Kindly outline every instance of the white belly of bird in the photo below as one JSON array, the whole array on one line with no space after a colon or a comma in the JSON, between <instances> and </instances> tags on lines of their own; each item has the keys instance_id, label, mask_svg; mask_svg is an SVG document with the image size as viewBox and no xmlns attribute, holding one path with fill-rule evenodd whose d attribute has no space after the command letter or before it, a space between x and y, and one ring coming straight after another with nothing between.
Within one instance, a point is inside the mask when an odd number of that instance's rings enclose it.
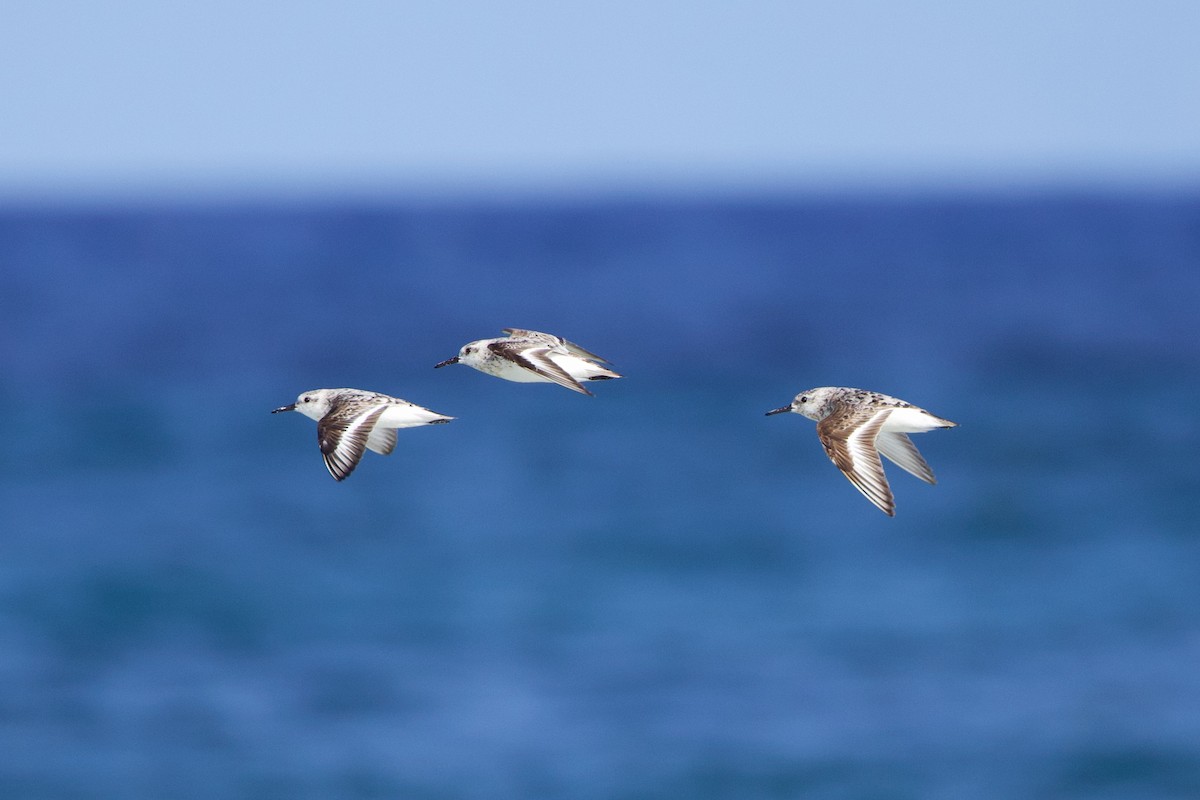
<instances>
[{"instance_id":1,"label":"white belly of bird","mask_svg":"<svg viewBox=\"0 0 1200 800\"><path fill-rule=\"evenodd\" d=\"M482 363L481 370L493 376L516 382L552 382L546 377L518 365L508 359L494 358ZM589 380L596 376L611 374L608 370L569 354L554 354L547 356L557 365L578 382Z\"/></svg>"},{"instance_id":2,"label":"white belly of bird","mask_svg":"<svg viewBox=\"0 0 1200 800\"><path fill-rule=\"evenodd\" d=\"M915 408L893 408L881 428L881 432L896 432L900 433L923 432L946 426L945 422L934 416L922 410Z\"/></svg>"},{"instance_id":3,"label":"white belly of bird","mask_svg":"<svg viewBox=\"0 0 1200 800\"><path fill-rule=\"evenodd\" d=\"M376 425L387 428L403 428L424 425L439 419L444 419L443 415L428 410L418 406L404 405L390 405L384 410Z\"/></svg>"},{"instance_id":4,"label":"white belly of bird","mask_svg":"<svg viewBox=\"0 0 1200 800\"><path fill-rule=\"evenodd\" d=\"M549 380L534 372L519 366L508 359L496 358L483 362L480 366L480 370L490 375L514 382L549 382Z\"/></svg>"}]
</instances>

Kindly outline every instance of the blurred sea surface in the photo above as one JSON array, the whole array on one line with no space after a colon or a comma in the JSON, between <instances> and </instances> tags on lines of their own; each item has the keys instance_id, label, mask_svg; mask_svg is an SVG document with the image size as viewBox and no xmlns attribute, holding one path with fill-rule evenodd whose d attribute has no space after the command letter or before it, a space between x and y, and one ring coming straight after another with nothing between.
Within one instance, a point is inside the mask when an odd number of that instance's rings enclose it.
<instances>
[{"instance_id":1,"label":"blurred sea surface","mask_svg":"<svg viewBox=\"0 0 1200 800\"><path fill-rule=\"evenodd\" d=\"M6 411L0 486L0 793L3 798L895 798L1200 798L1200 322L1200 196L1066 193L1032 195L551 200L0 209L0 398ZM889 467L898 510L890 520L864 500L825 458L810 420L764 413L816 385L860 386L893 394L961 424L914 438L940 479L934 488ZM344 484L325 473L309 419L267 413L308 389L342 385L385 391L458 418L448 425L403 431L390 458L369 453ZM625 379L595 384L596 397L431 366L508 325L556 332L610 359Z\"/></svg>"}]
</instances>

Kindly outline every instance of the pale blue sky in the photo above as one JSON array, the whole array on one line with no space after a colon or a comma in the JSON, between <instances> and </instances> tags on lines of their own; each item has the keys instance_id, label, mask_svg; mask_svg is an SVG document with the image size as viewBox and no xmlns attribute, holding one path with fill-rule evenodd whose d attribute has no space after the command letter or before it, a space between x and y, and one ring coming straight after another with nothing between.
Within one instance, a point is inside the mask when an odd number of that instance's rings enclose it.
<instances>
[{"instance_id":1,"label":"pale blue sky","mask_svg":"<svg viewBox=\"0 0 1200 800\"><path fill-rule=\"evenodd\" d=\"M0 195L338 191L418 192L422 190L736 186L794 187L1140 182L1200 183L1200 2L1184 1L926 0L922 2L539 2L256 2L217 0L188 4L143 0L100 2L5 3L0 24Z\"/></svg>"}]
</instances>

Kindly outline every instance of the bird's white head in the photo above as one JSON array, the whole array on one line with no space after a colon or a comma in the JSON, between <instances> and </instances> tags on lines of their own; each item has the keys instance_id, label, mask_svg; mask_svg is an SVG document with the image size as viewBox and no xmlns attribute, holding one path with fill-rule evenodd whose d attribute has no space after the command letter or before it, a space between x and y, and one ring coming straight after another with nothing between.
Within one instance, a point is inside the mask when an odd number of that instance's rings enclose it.
<instances>
[{"instance_id":1,"label":"bird's white head","mask_svg":"<svg viewBox=\"0 0 1200 800\"><path fill-rule=\"evenodd\" d=\"M832 411L830 407L838 391L837 387L819 387L797 394L789 405L767 412L768 415L791 411L817 421L824 419Z\"/></svg>"},{"instance_id":2,"label":"bird's white head","mask_svg":"<svg viewBox=\"0 0 1200 800\"><path fill-rule=\"evenodd\" d=\"M473 367L478 367L486 358L488 340L479 340L468 343L461 348L457 356L434 365L437 368L452 364L461 363Z\"/></svg>"},{"instance_id":3,"label":"bird's white head","mask_svg":"<svg viewBox=\"0 0 1200 800\"><path fill-rule=\"evenodd\" d=\"M323 389L309 391L301 394L293 404L276 409L271 413L276 413L284 411L297 411L315 420L319 420L327 414L332 404L332 400L335 390Z\"/></svg>"}]
</instances>

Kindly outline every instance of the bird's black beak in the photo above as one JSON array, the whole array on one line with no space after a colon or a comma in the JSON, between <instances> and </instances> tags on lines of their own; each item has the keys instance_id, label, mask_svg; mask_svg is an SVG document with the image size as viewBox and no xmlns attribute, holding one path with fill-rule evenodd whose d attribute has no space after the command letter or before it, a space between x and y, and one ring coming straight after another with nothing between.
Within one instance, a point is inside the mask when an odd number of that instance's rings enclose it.
<instances>
[{"instance_id":1,"label":"bird's black beak","mask_svg":"<svg viewBox=\"0 0 1200 800\"><path fill-rule=\"evenodd\" d=\"M293 411L295 410L295 403L282 407L274 409L271 413L275 413Z\"/></svg>"},{"instance_id":2,"label":"bird's black beak","mask_svg":"<svg viewBox=\"0 0 1200 800\"><path fill-rule=\"evenodd\" d=\"M791 411L791 405L786 406L771 410L765 413L767 415L773 415L787 412Z\"/></svg>"},{"instance_id":3,"label":"bird's black beak","mask_svg":"<svg viewBox=\"0 0 1200 800\"><path fill-rule=\"evenodd\" d=\"M458 355L434 365L434 368L438 368L443 367L447 365L455 364L459 362Z\"/></svg>"}]
</instances>

